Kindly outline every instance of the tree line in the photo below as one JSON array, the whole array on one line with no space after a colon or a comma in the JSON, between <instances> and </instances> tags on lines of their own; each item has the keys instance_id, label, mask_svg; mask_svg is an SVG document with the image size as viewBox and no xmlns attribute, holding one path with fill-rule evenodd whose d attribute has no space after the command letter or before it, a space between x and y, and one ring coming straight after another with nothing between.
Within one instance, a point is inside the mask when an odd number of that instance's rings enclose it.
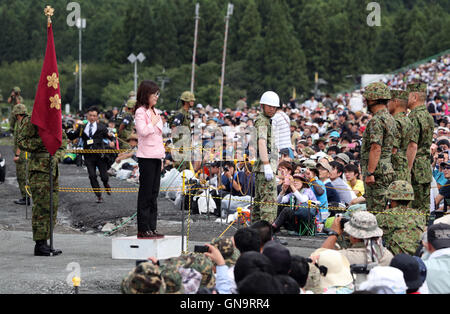
<instances>
[{"instance_id":1,"label":"tree line","mask_svg":"<svg viewBox=\"0 0 450 314\"><path fill-rule=\"evenodd\" d=\"M381 26L370 27L367 22L369 0L230 0L234 5L234 13L230 19L224 97L224 106L232 107L241 94L246 94L250 103L256 101L264 90L276 90L286 102L295 88L298 97L308 97L314 86L315 72L329 84L320 86L322 91L331 93L352 87L358 83L358 75L365 73L385 73L450 48L450 0L390 0L378 1L381 7ZM120 106L133 86L133 65L126 60L130 53L144 53L146 60L138 65L139 79L168 80L162 93L161 106L166 109L174 109L180 93L190 88L192 53L193 49L195 3L200 3L200 14L196 68L195 93L200 104L218 105L227 1L215 0L79 0L82 18L87 18L87 27L83 32L83 102L85 106L94 105L105 107ZM44 6L40 0L12 1L0 0L0 87L4 100L14 85L21 86L25 99L32 99L35 94L46 46L46 19L43 13ZM76 65L78 61L78 28L66 25L68 0L50 0L45 3L55 8L53 23L56 50L59 68L63 104L70 103L73 109L78 108Z\"/></svg>"}]
</instances>

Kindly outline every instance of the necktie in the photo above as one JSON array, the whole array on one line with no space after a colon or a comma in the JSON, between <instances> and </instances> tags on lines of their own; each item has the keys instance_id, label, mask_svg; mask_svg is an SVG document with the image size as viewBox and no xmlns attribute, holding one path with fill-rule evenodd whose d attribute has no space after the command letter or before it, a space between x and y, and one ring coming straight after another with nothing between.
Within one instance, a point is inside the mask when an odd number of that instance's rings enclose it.
<instances>
[{"instance_id":1,"label":"necktie","mask_svg":"<svg viewBox=\"0 0 450 314\"><path fill-rule=\"evenodd\" d=\"M91 139L93 134L92 133L93 125L91 122L89 129L89 136Z\"/></svg>"}]
</instances>

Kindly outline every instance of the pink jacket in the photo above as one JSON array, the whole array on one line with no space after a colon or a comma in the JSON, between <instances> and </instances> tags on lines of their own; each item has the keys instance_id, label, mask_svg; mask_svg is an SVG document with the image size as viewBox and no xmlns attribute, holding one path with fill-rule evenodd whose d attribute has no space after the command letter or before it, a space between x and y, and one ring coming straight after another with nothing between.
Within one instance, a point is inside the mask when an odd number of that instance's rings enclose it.
<instances>
[{"instance_id":1,"label":"pink jacket","mask_svg":"<svg viewBox=\"0 0 450 314\"><path fill-rule=\"evenodd\" d=\"M144 107L140 107L135 114L135 124L138 137L138 148L136 156L139 158L157 159L161 159L165 157L165 151L163 143L162 132L163 125L161 119L155 127L151 122L151 118L153 114L152 110L148 110Z\"/></svg>"}]
</instances>

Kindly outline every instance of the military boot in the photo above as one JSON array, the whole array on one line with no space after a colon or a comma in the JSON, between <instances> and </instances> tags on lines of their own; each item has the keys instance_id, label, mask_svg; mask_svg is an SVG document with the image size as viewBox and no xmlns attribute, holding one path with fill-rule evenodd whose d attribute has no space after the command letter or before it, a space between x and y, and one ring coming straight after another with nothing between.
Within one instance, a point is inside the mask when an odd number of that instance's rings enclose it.
<instances>
[{"instance_id":1,"label":"military boot","mask_svg":"<svg viewBox=\"0 0 450 314\"><path fill-rule=\"evenodd\" d=\"M24 198L17 200L14 201L15 204L22 205L28 205L28 207L31 203L29 197L27 200L24 196Z\"/></svg>"},{"instance_id":2,"label":"military boot","mask_svg":"<svg viewBox=\"0 0 450 314\"><path fill-rule=\"evenodd\" d=\"M46 240L37 240L35 245L34 254L36 256L51 256L52 254L52 252L49 246L47 245Z\"/></svg>"},{"instance_id":3,"label":"military boot","mask_svg":"<svg viewBox=\"0 0 450 314\"><path fill-rule=\"evenodd\" d=\"M48 245L46 240L38 240L37 242L36 240L35 251L35 256L56 256L62 254L62 251L58 249L53 249Z\"/></svg>"}]
</instances>

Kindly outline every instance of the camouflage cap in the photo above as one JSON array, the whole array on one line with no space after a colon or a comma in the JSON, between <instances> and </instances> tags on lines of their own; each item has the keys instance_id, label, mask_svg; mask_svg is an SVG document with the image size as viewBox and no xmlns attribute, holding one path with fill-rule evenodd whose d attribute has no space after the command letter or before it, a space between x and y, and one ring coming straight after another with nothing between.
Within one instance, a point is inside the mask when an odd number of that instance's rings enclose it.
<instances>
[{"instance_id":1,"label":"camouflage cap","mask_svg":"<svg viewBox=\"0 0 450 314\"><path fill-rule=\"evenodd\" d=\"M131 271L123 280L121 284L121 290L123 294L164 294L166 290L166 285L162 276L159 266L155 265L150 262L146 262L140 264Z\"/></svg>"},{"instance_id":2,"label":"camouflage cap","mask_svg":"<svg viewBox=\"0 0 450 314\"><path fill-rule=\"evenodd\" d=\"M367 239L375 237L380 237L383 235L383 231L378 226L376 216L366 211L355 211L351 217L350 221L345 223L344 227L344 231L351 236L358 239Z\"/></svg>"},{"instance_id":3,"label":"camouflage cap","mask_svg":"<svg viewBox=\"0 0 450 314\"><path fill-rule=\"evenodd\" d=\"M188 91L186 91L182 93L180 99L183 101L189 102L197 100L196 99L194 94Z\"/></svg>"},{"instance_id":4,"label":"camouflage cap","mask_svg":"<svg viewBox=\"0 0 450 314\"><path fill-rule=\"evenodd\" d=\"M387 100L391 99L391 94L389 89L387 85L381 82L376 82L370 84L366 87L364 92L363 95L367 100L374 100L387 99Z\"/></svg>"},{"instance_id":5,"label":"camouflage cap","mask_svg":"<svg viewBox=\"0 0 450 314\"><path fill-rule=\"evenodd\" d=\"M239 256L239 252L238 251L234 246L232 240L229 238L220 238L212 241L211 244L217 248L221 253L225 261L226 265L230 267L230 266L235 265L236 261Z\"/></svg>"},{"instance_id":6,"label":"camouflage cap","mask_svg":"<svg viewBox=\"0 0 450 314\"><path fill-rule=\"evenodd\" d=\"M13 115L24 115L28 114L26 106L22 104L18 104L14 106L12 112Z\"/></svg>"},{"instance_id":7,"label":"camouflage cap","mask_svg":"<svg viewBox=\"0 0 450 314\"><path fill-rule=\"evenodd\" d=\"M177 268L169 265L170 266L162 266L161 269L161 275L163 278L166 285L166 293L169 294L180 294L184 293L183 282L182 277Z\"/></svg>"},{"instance_id":8,"label":"camouflage cap","mask_svg":"<svg viewBox=\"0 0 450 314\"><path fill-rule=\"evenodd\" d=\"M406 181L404 181L398 180L400 181L395 181L390 184L386 193L386 198L392 200L414 200L414 191L410 183Z\"/></svg>"},{"instance_id":9,"label":"camouflage cap","mask_svg":"<svg viewBox=\"0 0 450 314\"><path fill-rule=\"evenodd\" d=\"M405 91L401 90L391 90L391 94L392 98L390 99L397 99L404 100L408 100L409 96L409 93Z\"/></svg>"},{"instance_id":10,"label":"camouflage cap","mask_svg":"<svg viewBox=\"0 0 450 314\"><path fill-rule=\"evenodd\" d=\"M309 157L315 154L316 153L313 149L309 147L304 147L306 148L301 149L301 152L304 156Z\"/></svg>"},{"instance_id":11,"label":"camouflage cap","mask_svg":"<svg viewBox=\"0 0 450 314\"><path fill-rule=\"evenodd\" d=\"M134 108L136 104L136 100L134 99L129 99L127 102L126 107L131 108L129 109L133 109Z\"/></svg>"},{"instance_id":12,"label":"camouflage cap","mask_svg":"<svg viewBox=\"0 0 450 314\"><path fill-rule=\"evenodd\" d=\"M291 121L290 124L291 128L292 127L298 128L298 123L295 121Z\"/></svg>"},{"instance_id":13,"label":"camouflage cap","mask_svg":"<svg viewBox=\"0 0 450 314\"><path fill-rule=\"evenodd\" d=\"M128 95L129 98L136 97L136 93L134 91L130 91Z\"/></svg>"},{"instance_id":14,"label":"camouflage cap","mask_svg":"<svg viewBox=\"0 0 450 314\"><path fill-rule=\"evenodd\" d=\"M425 83L411 83L413 84L408 84L406 90L409 93L415 92L422 93L427 93L427 84Z\"/></svg>"},{"instance_id":15,"label":"camouflage cap","mask_svg":"<svg viewBox=\"0 0 450 314\"><path fill-rule=\"evenodd\" d=\"M21 90L20 87L16 86L13 88L14 93L15 92L19 92L20 94Z\"/></svg>"},{"instance_id":16,"label":"camouflage cap","mask_svg":"<svg viewBox=\"0 0 450 314\"><path fill-rule=\"evenodd\" d=\"M185 264L184 268L192 268L196 270L202 274L202 279L200 287L213 288L215 285L215 276L213 270L214 265L212 261L206 255L199 253L186 253L190 256L189 262Z\"/></svg>"}]
</instances>

